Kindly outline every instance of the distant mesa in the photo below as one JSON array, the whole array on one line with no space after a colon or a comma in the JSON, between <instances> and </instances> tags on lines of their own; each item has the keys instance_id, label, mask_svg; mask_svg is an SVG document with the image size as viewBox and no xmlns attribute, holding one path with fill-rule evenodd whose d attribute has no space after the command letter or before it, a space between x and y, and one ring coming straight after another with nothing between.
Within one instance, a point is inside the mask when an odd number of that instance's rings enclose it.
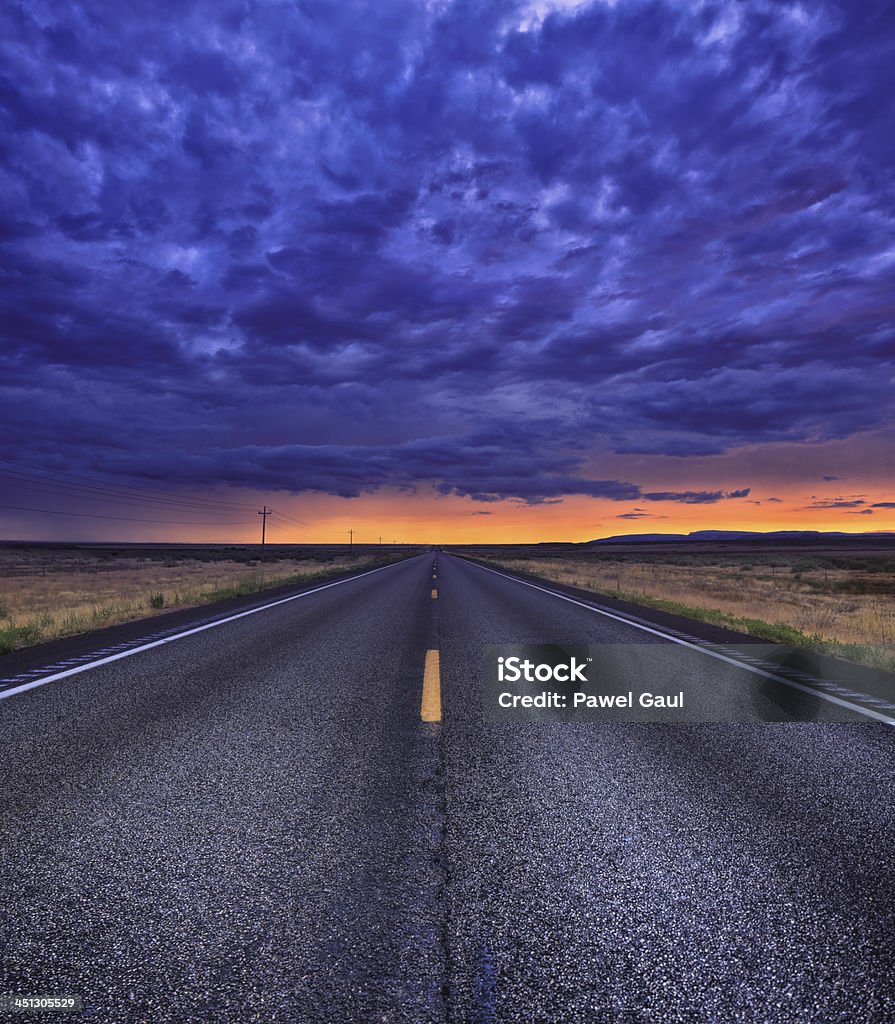
<instances>
[{"instance_id":1,"label":"distant mesa","mask_svg":"<svg viewBox=\"0 0 895 1024\"><path fill-rule=\"evenodd\" d=\"M878 531L855 533L840 531L788 530L766 532L750 531L701 530L686 534L674 533L651 533L620 535L597 539L584 543L589 544L608 544L687 541L704 542L756 540L778 540L810 542L834 538L863 539L895 538L893 531Z\"/></svg>"}]
</instances>

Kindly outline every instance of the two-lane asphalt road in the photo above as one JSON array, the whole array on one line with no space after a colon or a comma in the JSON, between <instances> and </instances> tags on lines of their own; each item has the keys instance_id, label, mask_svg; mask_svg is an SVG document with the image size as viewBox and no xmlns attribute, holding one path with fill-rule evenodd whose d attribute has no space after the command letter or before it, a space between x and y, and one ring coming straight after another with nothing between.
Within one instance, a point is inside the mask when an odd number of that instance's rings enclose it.
<instances>
[{"instance_id":1,"label":"two-lane asphalt road","mask_svg":"<svg viewBox=\"0 0 895 1024\"><path fill-rule=\"evenodd\" d=\"M805 693L695 648L664 624L654 631L554 594L438 551L295 596L197 629L186 623L150 647L134 638L96 659L54 657L42 675L31 663L0 691L2 742L0 992L81 994L90 1021L482 1022L883 1022L895 1019L893 736L872 693L862 711L831 691L812 700L813 724L602 724L482 722L482 648L518 642L630 645L636 674L661 672L670 646L683 647L693 692L764 719L803 710Z\"/></svg>"}]
</instances>

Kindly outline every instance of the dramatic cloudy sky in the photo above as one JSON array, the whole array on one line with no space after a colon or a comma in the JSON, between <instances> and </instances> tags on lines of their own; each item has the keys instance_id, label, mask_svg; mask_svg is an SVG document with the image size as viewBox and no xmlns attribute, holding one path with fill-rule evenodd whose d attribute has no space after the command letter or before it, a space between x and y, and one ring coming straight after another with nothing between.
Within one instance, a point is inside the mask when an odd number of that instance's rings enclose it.
<instances>
[{"instance_id":1,"label":"dramatic cloudy sky","mask_svg":"<svg viewBox=\"0 0 895 1024\"><path fill-rule=\"evenodd\" d=\"M895 13L886 0L854 2L447 0L42 3L8 0L2 19L0 243L0 459L0 536L237 536L263 499L291 518L316 523L306 539L331 539L350 522L370 535L396 526L409 536L566 537L715 525L895 529L890 422L895 350ZM126 519L171 519L163 530ZM182 505L153 503L149 492L182 500Z\"/></svg>"}]
</instances>

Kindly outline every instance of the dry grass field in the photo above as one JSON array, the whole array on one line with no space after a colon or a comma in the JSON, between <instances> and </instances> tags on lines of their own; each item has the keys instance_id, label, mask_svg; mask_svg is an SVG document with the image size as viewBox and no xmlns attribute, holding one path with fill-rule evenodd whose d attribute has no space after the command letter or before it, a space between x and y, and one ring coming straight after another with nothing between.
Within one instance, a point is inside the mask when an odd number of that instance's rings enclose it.
<instances>
[{"instance_id":1,"label":"dry grass field","mask_svg":"<svg viewBox=\"0 0 895 1024\"><path fill-rule=\"evenodd\" d=\"M689 543L681 545L567 546L462 549L467 553L507 568L722 625L766 639L805 647L895 672L895 547L891 544L772 547Z\"/></svg>"},{"instance_id":2,"label":"dry grass field","mask_svg":"<svg viewBox=\"0 0 895 1024\"><path fill-rule=\"evenodd\" d=\"M0 546L0 654L31 644L180 608L197 605L364 566L383 563L401 556L375 548L357 546L350 555L346 548L268 546L264 566L259 563L257 546L75 546L10 544Z\"/></svg>"}]
</instances>

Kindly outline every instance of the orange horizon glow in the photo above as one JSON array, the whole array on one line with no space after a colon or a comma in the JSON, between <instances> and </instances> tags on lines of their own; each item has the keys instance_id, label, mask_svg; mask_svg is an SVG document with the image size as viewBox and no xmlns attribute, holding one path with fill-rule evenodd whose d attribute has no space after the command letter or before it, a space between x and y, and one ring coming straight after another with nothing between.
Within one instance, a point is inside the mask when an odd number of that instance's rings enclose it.
<instances>
[{"instance_id":1,"label":"orange horizon glow","mask_svg":"<svg viewBox=\"0 0 895 1024\"><path fill-rule=\"evenodd\" d=\"M865 533L895 531L895 508L868 508L875 503L895 503L895 475L892 471L892 432L879 431L843 440L812 445L782 443L743 447L722 455L680 458L658 455L605 455L590 470L591 477L636 481L644 492L729 491L751 488L747 498L725 498L707 505L665 501L621 501L573 495L556 502L528 505L516 500L478 501L425 488L412 492L384 489L349 499L315 492L298 495L232 489L214 493L217 500L272 507L280 515L312 524L307 527L287 525L273 517L268 524L267 543L347 545L351 529L356 544L468 544L583 542L610 536L650 533L686 533L707 529L760 531L809 530ZM260 542L260 519L250 507L240 526L198 527L118 523L113 520L69 519L55 516L0 514L0 538L7 540L130 543L219 543L252 544ZM854 508L810 508L811 504L860 497L864 504Z\"/></svg>"},{"instance_id":2,"label":"orange horizon glow","mask_svg":"<svg viewBox=\"0 0 895 1024\"><path fill-rule=\"evenodd\" d=\"M259 509L265 503L286 516L315 522L314 528L298 528L273 520L267 524L267 544L349 544L349 530L354 530L354 544L527 544L543 542L583 542L605 537L649 533L687 533L708 529L770 532L777 530L811 530L856 533L895 531L895 509L873 509L873 515L856 515L843 510L805 511L800 501L786 497L771 504L762 499L725 499L712 504L689 505L672 502L620 502L577 496L565 497L561 502L529 505L511 501L480 503L467 498L429 494L407 495L383 491L355 498L336 498L324 495L256 497ZM53 540L78 542L215 543L254 544L260 542L260 518L243 526L199 527L148 526L135 530L115 529L115 523L91 523L75 532L54 527L51 534L36 515L17 537L3 530L4 540ZM635 508L648 508L649 518L621 519ZM242 500L252 500L252 495L241 491Z\"/></svg>"}]
</instances>

